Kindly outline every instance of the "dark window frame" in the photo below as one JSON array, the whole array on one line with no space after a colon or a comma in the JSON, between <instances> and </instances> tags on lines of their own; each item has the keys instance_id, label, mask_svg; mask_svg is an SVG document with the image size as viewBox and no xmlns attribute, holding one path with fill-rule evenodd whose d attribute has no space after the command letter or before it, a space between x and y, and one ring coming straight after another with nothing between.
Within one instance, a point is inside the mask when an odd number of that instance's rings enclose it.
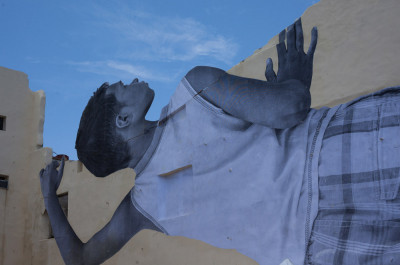
<instances>
[{"instance_id":1,"label":"dark window frame","mask_svg":"<svg viewBox=\"0 0 400 265\"><path fill-rule=\"evenodd\" d=\"M8 190L8 184L9 176L2 174L0 174L0 188Z\"/></svg>"},{"instance_id":2,"label":"dark window frame","mask_svg":"<svg viewBox=\"0 0 400 265\"><path fill-rule=\"evenodd\" d=\"M0 116L0 131L6 131L6 118L8 117L1 115Z\"/></svg>"}]
</instances>

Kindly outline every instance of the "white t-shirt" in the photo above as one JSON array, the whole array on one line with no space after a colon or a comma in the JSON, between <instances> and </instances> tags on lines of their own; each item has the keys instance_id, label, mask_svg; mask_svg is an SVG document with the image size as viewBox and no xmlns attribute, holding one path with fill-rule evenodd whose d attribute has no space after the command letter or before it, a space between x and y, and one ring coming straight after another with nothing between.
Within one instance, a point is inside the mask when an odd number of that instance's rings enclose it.
<instances>
[{"instance_id":1,"label":"white t-shirt","mask_svg":"<svg viewBox=\"0 0 400 265\"><path fill-rule=\"evenodd\" d=\"M308 240L314 219L318 210L317 159L321 144L321 138L334 109L311 110L306 120L293 128L282 130L277 130L244 121L228 114L198 96L187 80L183 78L168 105L163 111L153 142L136 169L138 175L132 193L132 201L135 207L167 234L183 236L200 240L220 248L234 249L262 264L279 264L288 257L295 264L303 264Z\"/></svg>"}]
</instances>

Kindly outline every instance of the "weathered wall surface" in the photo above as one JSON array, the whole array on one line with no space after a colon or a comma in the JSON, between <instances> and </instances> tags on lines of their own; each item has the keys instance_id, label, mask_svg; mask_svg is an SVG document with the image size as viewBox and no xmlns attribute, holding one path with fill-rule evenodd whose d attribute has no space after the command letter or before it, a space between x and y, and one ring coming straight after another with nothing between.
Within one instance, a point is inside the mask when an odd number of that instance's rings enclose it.
<instances>
[{"instance_id":1,"label":"weathered wall surface","mask_svg":"<svg viewBox=\"0 0 400 265\"><path fill-rule=\"evenodd\" d=\"M52 149L42 148L42 139L45 97L42 91L34 92L29 90L27 76L23 73L0 67L0 116L6 116L6 130L0 131L0 175L9 175L9 185L8 190L0 188L0 265L7 264L63 264L60 254L51 233L47 214L45 213L38 175L39 170L51 161ZM400 42L400 19L397 14L400 9L400 1L394 0L323 0L307 10L302 17L307 48L310 40L310 31L313 25L319 27L319 41L315 57L314 77L312 86L313 106L332 105L343 102L362 94L371 92L389 86L400 85L400 77L397 73L400 63L397 47ZM79 161L68 161L58 194L68 194L68 218L79 237L85 242L107 223L120 202L134 184L134 171L126 169L102 179L93 177ZM169 237L157 232L146 230L141 232L129 241L122 250L104 264L174 264L256 264L255 262L233 250L219 249L199 241L180 237ZM264 79L265 58L273 57L277 71L277 59L275 46L278 37L274 37L267 45L257 51L251 56L230 70L233 74L260 79Z\"/></svg>"},{"instance_id":2,"label":"weathered wall surface","mask_svg":"<svg viewBox=\"0 0 400 265\"><path fill-rule=\"evenodd\" d=\"M345 102L360 95L369 93L387 87L400 85L400 77L399 73L400 65L400 55L398 51L400 40L400 19L399 15L400 1L396 0L322 0L304 12L302 18L306 51L310 41L310 32L313 26L317 26L319 33L318 46L315 54L313 79L311 89L313 107L330 106ZM269 56L274 60L274 69L277 70L277 56L275 46L278 42L278 37L276 36L266 45L242 62L232 68L229 72L233 74L260 79L264 79L265 61Z\"/></svg>"},{"instance_id":3,"label":"weathered wall surface","mask_svg":"<svg viewBox=\"0 0 400 265\"><path fill-rule=\"evenodd\" d=\"M5 117L6 122L5 130L0 130L0 174L8 176L8 189L0 188L0 264L29 264L32 256L32 237L37 236L32 229L35 225L33 216L35 215L32 193L38 189L38 173L40 169L52 156L48 149L41 149L42 143L45 97L43 91L33 92L29 89L27 75L23 73L0 67L0 115Z\"/></svg>"}]
</instances>

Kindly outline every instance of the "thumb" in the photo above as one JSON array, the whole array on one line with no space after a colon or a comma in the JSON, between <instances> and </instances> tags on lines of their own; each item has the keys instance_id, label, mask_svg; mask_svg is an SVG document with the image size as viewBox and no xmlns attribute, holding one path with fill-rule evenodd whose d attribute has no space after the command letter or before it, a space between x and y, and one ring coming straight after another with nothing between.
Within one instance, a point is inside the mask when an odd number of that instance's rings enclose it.
<instances>
[{"instance_id":1,"label":"thumb","mask_svg":"<svg viewBox=\"0 0 400 265\"><path fill-rule=\"evenodd\" d=\"M276 74L273 69L273 63L271 58L268 58L266 64L265 76L268 82L276 82L277 77Z\"/></svg>"},{"instance_id":2,"label":"thumb","mask_svg":"<svg viewBox=\"0 0 400 265\"><path fill-rule=\"evenodd\" d=\"M61 182L63 175L65 163L65 156L63 156L61 161L60 168L59 166L57 177L56 188L58 188Z\"/></svg>"}]
</instances>

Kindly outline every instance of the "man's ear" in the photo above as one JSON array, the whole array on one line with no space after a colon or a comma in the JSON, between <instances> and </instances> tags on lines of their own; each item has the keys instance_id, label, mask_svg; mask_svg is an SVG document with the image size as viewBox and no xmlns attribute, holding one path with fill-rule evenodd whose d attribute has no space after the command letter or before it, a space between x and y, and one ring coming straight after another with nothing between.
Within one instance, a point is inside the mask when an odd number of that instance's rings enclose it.
<instances>
[{"instance_id":1,"label":"man's ear","mask_svg":"<svg viewBox=\"0 0 400 265\"><path fill-rule=\"evenodd\" d=\"M128 114L119 114L118 116L117 114L116 121L116 125L118 128L122 128L127 127L130 123Z\"/></svg>"}]
</instances>

